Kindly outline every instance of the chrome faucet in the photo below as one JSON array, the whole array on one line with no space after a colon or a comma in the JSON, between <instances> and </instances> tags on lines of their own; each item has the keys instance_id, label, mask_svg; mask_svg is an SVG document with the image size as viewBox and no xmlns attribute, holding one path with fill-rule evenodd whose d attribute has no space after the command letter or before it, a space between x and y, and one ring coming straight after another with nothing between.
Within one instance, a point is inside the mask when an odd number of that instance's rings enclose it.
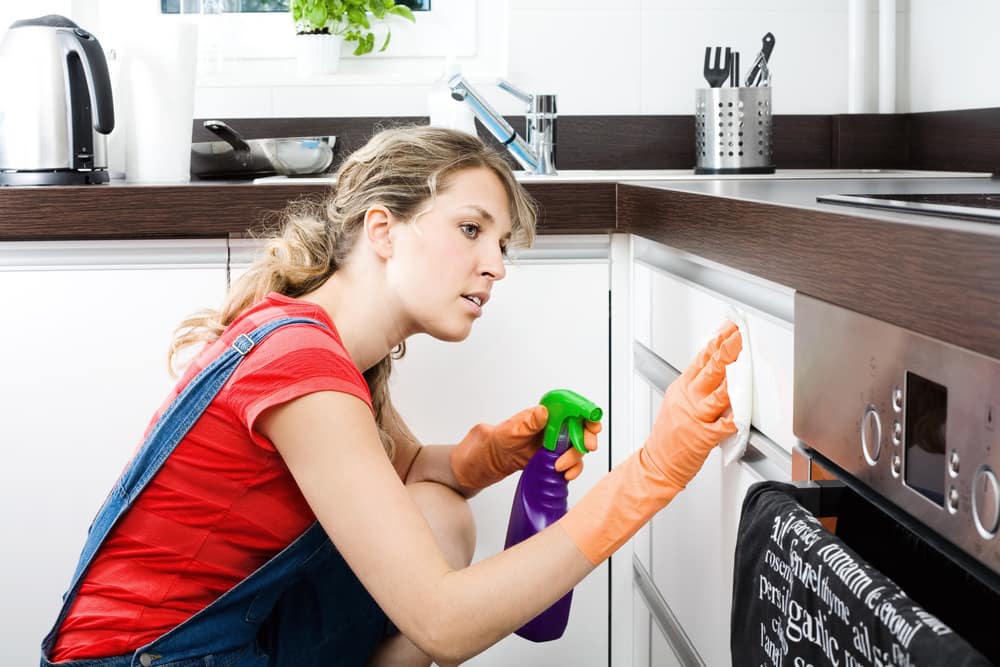
<instances>
[{"instance_id":1,"label":"chrome faucet","mask_svg":"<svg viewBox=\"0 0 1000 667\"><path fill-rule=\"evenodd\" d=\"M502 79L497 82L499 87L526 103L526 141L476 92L461 74L457 74L448 81L454 99L467 102L479 120L506 148L527 172L555 176L554 151L556 140L556 94L528 94Z\"/></svg>"}]
</instances>

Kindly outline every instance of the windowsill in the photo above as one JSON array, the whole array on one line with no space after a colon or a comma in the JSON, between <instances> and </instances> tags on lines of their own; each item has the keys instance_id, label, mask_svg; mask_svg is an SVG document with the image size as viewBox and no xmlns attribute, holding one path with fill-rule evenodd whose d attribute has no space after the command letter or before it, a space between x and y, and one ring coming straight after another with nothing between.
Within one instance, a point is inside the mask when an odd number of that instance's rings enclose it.
<instances>
[{"instance_id":1,"label":"windowsill","mask_svg":"<svg viewBox=\"0 0 1000 667\"><path fill-rule=\"evenodd\" d=\"M293 59L286 61L285 73L266 74L250 72L243 75L225 72L215 75L210 74L198 76L196 84L198 88L260 87L331 86L412 86L425 88L431 85L436 77L432 75L415 77L411 74L401 74L384 73L378 74L338 72L330 75L299 76L295 72L296 65Z\"/></svg>"},{"instance_id":2,"label":"windowsill","mask_svg":"<svg viewBox=\"0 0 1000 667\"><path fill-rule=\"evenodd\" d=\"M385 60L376 61L349 55L341 57L340 66L336 73L327 75L298 76L295 58L278 58L263 60L240 60L225 62L213 69L200 61L196 87L203 88L292 87L307 86L348 87L366 86L379 87L406 87L429 88L441 74L442 58L405 59L395 60L390 64ZM474 85L491 86L505 74L494 72L474 72L468 77Z\"/></svg>"}]
</instances>

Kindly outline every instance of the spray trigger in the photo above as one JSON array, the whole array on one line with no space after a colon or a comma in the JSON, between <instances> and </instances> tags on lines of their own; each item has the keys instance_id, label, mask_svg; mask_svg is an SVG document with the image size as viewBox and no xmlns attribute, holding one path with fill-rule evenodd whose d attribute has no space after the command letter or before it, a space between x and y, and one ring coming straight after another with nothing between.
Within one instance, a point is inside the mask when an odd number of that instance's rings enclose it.
<instances>
[{"instance_id":1,"label":"spray trigger","mask_svg":"<svg viewBox=\"0 0 1000 667\"><path fill-rule=\"evenodd\" d=\"M570 390L552 390L543 396L539 402L548 408L549 415L544 434L543 445L551 451L555 451L560 433L564 432L568 435L571 445L584 455L589 452L584 443L584 419L596 422L602 418L603 412L598 406L581 395Z\"/></svg>"}]
</instances>

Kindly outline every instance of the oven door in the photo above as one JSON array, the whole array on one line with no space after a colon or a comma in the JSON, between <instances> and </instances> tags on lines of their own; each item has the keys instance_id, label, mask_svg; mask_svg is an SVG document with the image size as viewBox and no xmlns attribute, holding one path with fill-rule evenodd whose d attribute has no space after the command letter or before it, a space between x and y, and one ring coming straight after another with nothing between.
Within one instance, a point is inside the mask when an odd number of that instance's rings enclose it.
<instances>
[{"instance_id":1,"label":"oven door","mask_svg":"<svg viewBox=\"0 0 1000 667\"><path fill-rule=\"evenodd\" d=\"M734 667L765 665L992 665L1000 658L1000 644L993 614L1000 600L995 581L985 581L952 558L939 542L923 538L908 520L871 501L845 477L835 481L782 483L766 482L751 487L744 501L734 561L733 615L731 621L731 654ZM809 467L830 474L814 457Z\"/></svg>"},{"instance_id":2,"label":"oven door","mask_svg":"<svg viewBox=\"0 0 1000 667\"><path fill-rule=\"evenodd\" d=\"M795 316L793 430L804 446L793 456L793 478L798 480L837 479L846 490L847 503L821 511L838 517L824 524L870 567L897 583L914 603L964 637L991 660L1000 661L1000 641L990 618L1000 599L1000 543L996 537L1000 513L1000 489L995 472L1000 466L1000 430L994 430L994 405L1000 405L1000 361L889 324L801 294L795 294ZM925 656L913 664L937 664Z\"/></svg>"}]
</instances>

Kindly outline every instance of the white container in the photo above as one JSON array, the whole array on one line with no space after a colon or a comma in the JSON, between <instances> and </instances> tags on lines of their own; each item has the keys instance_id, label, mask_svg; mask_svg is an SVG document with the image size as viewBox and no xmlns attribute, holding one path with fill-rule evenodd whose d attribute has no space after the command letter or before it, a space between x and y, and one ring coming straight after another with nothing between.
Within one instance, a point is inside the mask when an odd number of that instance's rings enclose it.
<instances>
[{"instance_id":1,"label":"white container","mask_svg":"<svg viewBox=\"0 0 1000 667\"><path fill-rule=\"evenodd\" d=\"M451 90L447 84L448 80L454 76L461 73L461 68L451 55L445 62L441 75L432 85L427 97L430 126L460 130L477 137L475 121L475 116L470 106L464 101L455 100L451 95Z\"/></svg>"},{"instance_id":2,"label":"white container","mask_svg":"<svg viewBox=\"0 0 1000 667\"><path fill-rule=\"evenodd\" d=\"M190 180L190 158L194 104L194 89L197 59L197 25L164 16L155 29L143 31L128 41L123 58L122 73L126 130L125 173L126 181L140 183L182 183Z\"/></svg>"},{"instance_id":3,"label":"white container","mask_svg":"<svg viewBox=\"0 0 1000 667\"><path fill-rule=\"evenodd\" d=\"M298 73L302 77L334 74L339 68L342 40L341 36L326 34L302 34L295 36L295 44Z\"/></svg>"},{"instance_id":4,"label":"white container","mask_svg":"<svg viewBox=\"0 0 1000 667\"><path fill-rule=\"evenodd\" d=\"M110 178L116 180L125 179L125 155L127 119L127 111L125 107L125 98L123 90L122 65L121 59L116 48L109 48L106 52L106 56L109 70L115 115L115 125L107 140L108 172Z\"/></svg>"}]
</instances>

